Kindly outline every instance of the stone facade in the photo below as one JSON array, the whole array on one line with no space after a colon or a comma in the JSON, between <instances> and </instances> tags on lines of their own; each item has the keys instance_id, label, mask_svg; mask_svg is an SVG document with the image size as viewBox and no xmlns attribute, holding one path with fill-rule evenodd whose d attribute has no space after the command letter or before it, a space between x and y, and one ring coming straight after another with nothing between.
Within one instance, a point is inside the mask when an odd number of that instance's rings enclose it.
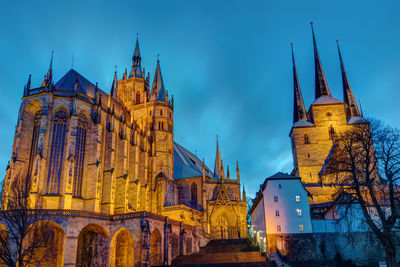
<instances>
[{"instance_id":1,"label":"stone facade","mask_svg":"<svg viewBox=\"0 0 400 267\"><path fill-rule=\"evenodd\" d=\"M176 256L195 252L212 238L235 238L247 236L246 216L247 208L245 192L241 192L238 166L236 179L213 173L194 155L174 142L173 133L174 99L169 97L162 79L160 65L158 60L153 83L150 91L150 76L145 77L145 70L141 68L141 58L137 41L130 74L126 71L119 80L116 72L110 94L104 92L73 69L69 70L58 82L53 83L52 63L41 87L31 88L30 78L25 88L16 126L12 157L7 170L2 195L3 201L7 201L12 183L17 177L29 177L33 180L30 195L33 204L40 197L41 208L52 212L48 217L59 231L64 233L63 258L55 265L82 266L130 266L144 264L158 265L167 264ZM218 148L216 162L223 172L222 163Z\"/></svg>"}]
</instances>

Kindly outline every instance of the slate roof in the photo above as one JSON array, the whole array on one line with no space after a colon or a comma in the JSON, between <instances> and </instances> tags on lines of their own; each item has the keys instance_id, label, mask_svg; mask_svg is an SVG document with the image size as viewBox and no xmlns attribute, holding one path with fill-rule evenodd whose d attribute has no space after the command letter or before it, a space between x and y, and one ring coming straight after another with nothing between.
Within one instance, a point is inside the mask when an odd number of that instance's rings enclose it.
<instances>
[{"instance_id":1,"label":"slate roof","mask_svg":"<svg viewBox=\"0 0 400 267\"><path fill-rule=\"evenodd\" d=\"M95 89L95 85L94 85L80 74L76 71L74 69L70 69L54 86L55 88L59 90L69 91L74 92L76 79L78 79L79 90L79 94L80 93L93 98L94 96Z\"/></svg>"},{"instance_id":2,"label":"slate roof","mask_svg":"<svg viewBox=\"0 0 400 267\"><path fill-rule=\"evenodd\" d=\"M369 122L365 119L361 117L357 116L349 118L347 120L348 125L349 124L356 124L363 123L367 123Z\"/></svg>"},{"instance_id":3,"label":"slate roof","mask_svg":"<svg viewBox=\"0 0 400 267\"><path fill-rule=\"evenodd\" d=\"M310 105L318 105L335 104L341 104L345 103L331 96L327 95L324 95L319 97Z\"/></svg>"},{"instance_id":4,"label":"slate roof","mask_svg":"<svg viewBox=\"0 0 400 267\"><path fill-rule=\"evenodd\" d=\"M180 145L174 142L173 146L174 150L174 179L177 180L187 178L197 177L202 176L202 162L199 158L189 151ZM205 175L211 179L213 175L212 173L206 165L206 171Z\"/></svg>"}]
</instances>

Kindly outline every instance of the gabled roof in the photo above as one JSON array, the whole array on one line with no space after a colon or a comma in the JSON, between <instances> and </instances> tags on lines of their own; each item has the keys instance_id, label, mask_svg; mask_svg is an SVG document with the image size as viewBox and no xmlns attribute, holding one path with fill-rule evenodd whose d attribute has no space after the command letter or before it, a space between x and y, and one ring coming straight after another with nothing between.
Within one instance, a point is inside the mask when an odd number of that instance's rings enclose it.
<instances>
[{"instance_id":1,"label":"gabled roof","mask_svg":"<svg viewBox=\"0 0 400 267\"><path fill-rule=\"evenodd\" d=\"M324 95L319 97L310 105L321 105L338 104L343 104L345 103L329 95Z\"/></svg>"},{"instance_id":2,"label":"gabled roof","mask_svg":"<svg viewBox=\"0 0 400 267\"><path fill-rule=\"evenodd\" d=\"M174 180L184 179L187 178L198 177L202 176L202 162L199 158L189 151L180 145L174 142L173 146L174 150ZM213 174L206 165L205 170L205 175L210 178L212 178Z\"/></svg>"},{"instance_id":3,"label":"gabled roof","mask_svg":"<svg viewBox=\"0 0 400 267\"><path fill-rule=\"evenodd\" d=\"M271 176L266 178L266 180L270 180L285 179L300 179L300 177L295 176L287 174L288 173L279 172L275 173L275 174Z\"/></svg>"},{"instance_id":4,"label":"gabled roof","mask_svg":"<svg viewBox=\"0 0 400 267\"><path fill-rule=\"evenodd\" d=\"M94 97L95 87L95 85L94 85L84 77L76 71L73 69L71 69L54 85L55 89L74 92L75 88L75 84L77 80L78 84L78 92L85 95L90 97Z\"/></svg>"}]
</instances>

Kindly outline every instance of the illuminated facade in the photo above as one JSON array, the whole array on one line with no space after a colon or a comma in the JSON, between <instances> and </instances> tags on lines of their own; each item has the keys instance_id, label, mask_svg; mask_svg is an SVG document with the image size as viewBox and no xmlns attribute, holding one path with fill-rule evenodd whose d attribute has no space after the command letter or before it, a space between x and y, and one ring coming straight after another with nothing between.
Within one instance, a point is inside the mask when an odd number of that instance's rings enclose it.
<instances>
[{"instance_id":1,"label":"illuminated facade","mask_svg":"<svg viewBox=\"0 0 400 267\"><path fill-rule=\"evenodd\" d=\"M333 98L326 79L318 52L314 32L313 33L315 76L315 99L307 112L301 91L294 59L292 51L293 67L294 91L294 102L293 125L289 135L291 140L294 169L292 173L301 178L306 187L307 191L311 193L310 204L317 204L332 201L332 194L337 190L333 188L334 183L320 179L323 174L325 165L329 159L329 154L333 146L333 138L336 132L344 132L359 124L367 123L359 109L348 80L341 55L339 49L339 54L343 84L343 101Z\"/></svg>"},{"instance_id":2,"label":"illuminated facade","mask_svg":"<svg viewBox=\"0 0 400 267\"><path fill-rule=\"evenodd\" d=\"M231 180L228 168L225 176L218 144L214 172L210 171L200 159L180 145L174 142L173 134L174 122L174 101L164 86L159 60L151 85L149 74L145 75L137 40L130 72L126 70L119 80L116 72L109 95L71 68L58 82L53 83L52 62L40 88L33 88L29 79L24 91L16 128L11 162L8 167L3 188L3 199L7 199L12 181L18 177L31 176L32 184L30 195L32 202L40 198L43 208L49 211L49 219L62 234L63 254L55 265L88 266L133 266L141 263L154 265L169 264L177 255L194 253L211 239L247 237L246 213L247 209L245 192L241 192L238 163L236 168L237 178Z\"/></svg>"}]
</instances>

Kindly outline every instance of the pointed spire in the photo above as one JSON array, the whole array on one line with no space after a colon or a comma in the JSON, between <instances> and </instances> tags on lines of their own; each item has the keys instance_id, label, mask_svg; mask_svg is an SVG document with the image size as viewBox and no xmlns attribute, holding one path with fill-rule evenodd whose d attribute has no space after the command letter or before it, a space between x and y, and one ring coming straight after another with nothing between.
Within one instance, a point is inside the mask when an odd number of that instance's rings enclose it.
<instances>
[{"instance_id":1,"label":"pointed spire","mask_svg":"<svg viewBox=\"0 0 400 267\"><path fill-rule=\"evenodd\" d=\"M113 82L108 99L108 107L110 108L112 103L112 99L116 99L116 91L118 86L117 71L115 71Z\"/></svg>"},{"instance_id":2,"label":"pointed spire","mask_svg":"<svg viewBox=\"0 0 400 267\"><path fill-rule=\"evenodd\" d=\"M240 183L240 178L239 165L237 160L236 165L236 177L238 182Z\"/></svg>"},{"instance_id":3,"label":"pointed spire","mask_svg":"<svg viewBox=\"0 0 400 267\"><path fill-rule=\"evenodd\" d=\"M227 165L227 178L230 179L229 165Z\"/></svg>"},{"instance_id":4,"label":"pointed spire","mask_svg":"<svg viewBox=\"0 0 400 267\"><path fill-rule=\"evenodd\" d=\"M299 82L295 63L293 47L293 43L291 43L292 60L293 68L293 72L294 92L294 102L293 119L293 123L297 122L298 121L307 121L307 114Z\"/></svg>"},{"instance_id":5,"label":"pointed spire","mask_svg":"<svg viewBox=\"0 0 400 267\"><path fill-rule=\"evenodd\" d=\"M341 72L342 76L343 90L343 94L346 112L347 117L356 117L354 116L360 117L360 112L358 108L357 103L355 99L350 85L348 79L345 69L338 41L337 39L337 45L340 62Z\"/></svg>"},{"instance_id":6,"label":"pointed spire","mask_svg":"<svg viewBox=\"0 0 400 267\"><path fill-rule=\"evenodd\" d=\"M132 58L132 68L129 77L130 78L134 76L137 77L142 78L141 63L141 59L139 45L138 37L137 36L136 43L134 53L134 54Z\"/></svg>"},{"instance_id":7,"label":"pointed spire","mask_svg":"<svg viewBox=\"0 0 400 267\"><path fill-rule=\"evenodd\" d=\"M47 73L44 77L44 80L42 84L42 87L50 87L52 84L52 69L53 59L54 51L52 51L51 59L50 61L49 68Z\"/></svg>"},{"instance_id":8,"label":"pointed spire","mask_svg":"<svg viewBox=\"0 0 400 267\"><path fill-rule=\"evenodd\" d=\"M157 65L154 77L151 94L150 101L153 101L157 99L159 101L165 101L166 99L166 95L165 97L166 92L165 90L163 81L160 67L159 60L157 60Z\"/></svg>"},{"instance_id":9,"label":"pointed spire","mask_svg":"<svg viewBox=\"0 0 400 267\"><path fill-rule=\"evenodd\" d=\"M214 177L222 178L221 172L222 166L222 161L221 157L220 152L218 141L218 135L217 137L217 142L216 155L215 162L214 173Z\"/></svg>"},{"instance_id":10,"label":"pointed spire","mask_svg":"<svg viewBox=\"0 0 400 267\"><path fill-rule=\"evenodd\" d=\"M323 95L331 96L331 93L324 73L321 61L319 55L317 47L315 35L313 27L313 23L311 21L311 26L313 39L314 53L315 74L315 97L316 99Z\"/></svg>"},{"instance_id":11,"label":"pointed spire","mask_svg":"<svg viewBox=\"0 0 400 267\"><path fill-rule=\"evenodd\" d=\"M247 200L245 188L243 184L243 193L242 200L243 202L247 202Z\"/></svg>"},{"instance_id":12,"label":"pointed spire","mask_svg":"<svg viewBox=\"0 0 400 267\"><path fill-rule=\"evenodd\" d=\"M31 87L31 75L30 73L26 86L24 88L24 92L23 97L27 96L29 95L29 91Z\"/></svg>"}]
</instances>

